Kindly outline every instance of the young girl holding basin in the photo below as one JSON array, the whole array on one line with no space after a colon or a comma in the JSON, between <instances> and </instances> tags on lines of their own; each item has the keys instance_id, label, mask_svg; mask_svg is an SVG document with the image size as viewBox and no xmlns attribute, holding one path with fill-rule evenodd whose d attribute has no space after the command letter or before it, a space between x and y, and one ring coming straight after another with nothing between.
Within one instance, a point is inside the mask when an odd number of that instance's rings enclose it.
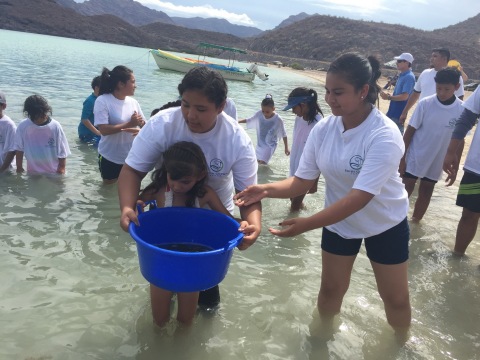
<instances>
[{"instance_id":1,"label":"young girl holding basin","mask_svg":"<svg viewBox=\"0 0 480 360\"><path fill-rule=\"evenodd\" d=\"M163 162L161 168L156 170L152 175L152 182L140 194L139 201L144 207L146 202L155 200L157 207L170 207L174 206L203 208L207 206L212 210L231 216L213 189L206 184L208 177L208 169L205 157L199 146L191 142L182 141L171 145L163 154ZM170 305L173 292L150 284L150 289L152 312L155 323L160 326L164 325L170 318ZM178 305L177 320L182 323L188 325L192 323L197 307L199 292L189 292L177 293ZM241 222L240 227L245 228L249 223Z\"/></svg>"},{"instance_id":2,"label":"young girl holding basin","mask_svg":"<svg viewBox=\"0 0 480 360\"><path fill-rule=\"evenodd\" d=\"M323 118L323 114L318 103L318 96L315 90L302 87L297 87L288 95L288 104L284 107L284 111L291 109L296 116L293 131L293 138L290 157L290 176L294 176L299 164L302 153L309 134L313 127ZM291 211L298 211L304 208L303 201L307 193L292 198L291 199ZM315 193L317 190L317 180L308 193Z\"/></svg>"},{"instance_id":3,"label":"young girl holding basin","mask_svg":"<svg viewBox=\"0 0 480 360\"><path fill-rule=\"evenodd\" d=\"M316 306L324 320L330 319L340 311L344 296L349 286L352 269L363 239L376 280L379 293L383 301L388 323L404 336L411 322L407 269L409 231L407 215L409 205L406 191L398 172L398 164L404 152L402 137L395 124L375 107L380 89L377 83L380 73L380 62L375 58L362 56L356 53L348 53L341 56L330 65L326 77L326 100L333 114L322 120L312 129L295 175L285 180L268 184L251 186L234 197L238 206L250 205L264 198L289 198L306 193L312 186L320 174L324 175L326 185L325 208L312 216L305 218L293 218L281 222L282 229L268 229L273 234L279 236L294 236L313 229L322 228L322 264L321 285Z\"/></svg>"}]
</instances>

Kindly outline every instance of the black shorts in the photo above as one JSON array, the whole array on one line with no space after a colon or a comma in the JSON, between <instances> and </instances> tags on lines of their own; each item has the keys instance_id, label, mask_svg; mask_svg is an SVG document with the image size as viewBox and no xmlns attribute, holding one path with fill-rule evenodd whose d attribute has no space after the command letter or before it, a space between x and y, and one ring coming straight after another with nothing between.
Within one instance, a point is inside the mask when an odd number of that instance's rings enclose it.
<instances>
[{"instance_id":1,"label":"black shorts","mask_svg":"<svg viewBox=\"0 0 480 360\"><path fill-rule=\"evenodd\" d=\"M406 172L403 175L404 178L409 178L417 180L418 178L418 177L410 173ZM420 181L433 182L431 183L435 183L439 182L437 180L433 180L429 178L425 177L424 177L420 179L422 180Z\"/></svg>"},{"instance_id":2,"label":"black shorts","mask_svg":"<svg viewBox=\"0 0 480 360\"><path fill-rule=\"evenodd\" d=\"M460 184L458 193L456 201L456 205L463 207L471 211L476 213L480 213L480 175L473 173L465 171Z\"/></svg>"},{"instance_id":3,"label":"black shorts","mask_svg":"<svg viewBox=\"0 0 480 360\"><path fill-rule=\"evenodd\" d=\"M365 246L368 258L372 261L382 264L399 264L408 260L409 251L408 247L410 232L407 217L402 222L382 233L365 239ZM323 227L322 239L321 244L322 250L335 255L352 256L357 255L360 249L363 239L346 239Z\"/></svg>"},{"instance_id":4,"label":"black shorts","mask_svg":"<svg viewBox=\"0 0 480 360\"><path fill-rule=\"evenodd\" d=\"M105 158L101 155L99 153L98 158L98 164L102 179L107 180L113 180L118 178L121 170L123 166L123 164L117 164L110 161Z\"/></svg>"}]
</instances>

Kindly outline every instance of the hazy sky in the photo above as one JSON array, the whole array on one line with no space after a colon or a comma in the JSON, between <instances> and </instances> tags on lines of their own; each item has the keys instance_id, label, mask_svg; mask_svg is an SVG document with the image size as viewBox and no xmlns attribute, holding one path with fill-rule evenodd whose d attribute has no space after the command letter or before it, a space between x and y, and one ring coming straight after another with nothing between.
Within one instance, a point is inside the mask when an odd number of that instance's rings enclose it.
<instances>
[{"instance_id":1,"label":"hazy sky","mask_svg":"<svg viewBox=\"0 0 480 360\"><path fill-rule=\"evenodd\" d=\"M177 0L173 2L154 0L135 0L146 6L166 13L170 16L189 17L194 16L224 18L235 24L258 27L263 30L271 29L290 16L303 12L311 14L331 15L354 19L399 24L425 30L431 30L446 27L465 20L480 13L480 0L258 0L254 1L248 0L233 1L229 0ZM80 3L84 0L74 0Z\"/></svg>"}]
</instances>

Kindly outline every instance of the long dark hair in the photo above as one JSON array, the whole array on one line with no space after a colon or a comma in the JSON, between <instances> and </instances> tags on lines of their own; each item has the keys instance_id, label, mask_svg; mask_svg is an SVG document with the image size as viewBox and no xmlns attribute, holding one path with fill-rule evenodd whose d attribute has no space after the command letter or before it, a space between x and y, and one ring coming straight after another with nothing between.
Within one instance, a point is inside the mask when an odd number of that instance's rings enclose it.
<instances>
[{"instance_id":1,"label":"long dark hair","mask_svg":"<svg viewBox=\"0 0 480 360\"><path fill-rule=\"evenodd\" d=\"M186 207L193 207L195 204L195 198L201 198L206 194L205 186L208 176L208 169L205 156L200 147L194 143L185 141L181 141L174 144L167 149L163 154L163 162L161 167L153 172L152 177L152 182L140 193L151 192L157 192L167 185L167 172L172 180L177 180L187 176L197 176L203 173L206 175L197 182L187 194Z\"/></svg>"},{"instance_id":2,"label":"long dark hair","mask_svg":"<svg viewBox=\"0 0 480 360\"><path fill-rule=\"evenodd\" d=\"M119 82L126 83L130 80L133 71L127 67L122 65L117 65L114 69L110 71L110 70L104 67L100 76L101 76L99 95L113 93L117 86Z\"/></svg>"},{"instance_id":3,"label":"long dark hair","mask_svg":"<svg viewBox=\"0 0 480 360\"><path fill-rule=\"evenodd\" d=\"M378 96L381 89L377 82L381 74L379 60L374 56L369 56L367 57L355 52L344 54L331 63L327 73L337 74L343 77L345 81L353 86L358 92L364 85L369 84L369 89L365 101L375 105L378 101Z\"/></svg>"},{"instance_id":4,"label":"long dark hair","mask_svg":"<svg viewBox=\"0 0 480 360\"><path fill-rule=\"evenodd\" d=\"M41 118L47 117L52 114L52 109L45 98L39 95L31 95L26 99L24 103L23 112L27 114L31 121L35 121Z\"/></svg>"},{"instance_id":5,"label":"long dark hair","mask_svg":"<svg viewBox=\"0 0 480 360\"><path fill-rule=\"evenodd\" d=\"M298 87L291 91L288 97L290 98L297 97L305 97L309 99L303 103L307 105L308 111L305 119L309 125L314 122L317 114L321 114L323 118L323 113L318 102L318 96L317 92L313 89L309 89L305 87Z\"/></svg>"}]
</instances>

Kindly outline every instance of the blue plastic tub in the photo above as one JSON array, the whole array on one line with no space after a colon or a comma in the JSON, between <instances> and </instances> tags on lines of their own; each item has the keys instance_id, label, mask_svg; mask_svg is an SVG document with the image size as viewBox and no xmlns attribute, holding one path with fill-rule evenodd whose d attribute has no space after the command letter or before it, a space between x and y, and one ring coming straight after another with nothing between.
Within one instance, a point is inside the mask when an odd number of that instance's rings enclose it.
<instances>
[{"instance_id":1,"label":"blue plastic tub","mask_svg":"<svg viewBox=\"0 0 480 360\"><path fill-rule=\"evenodd\" d=\"M208 289L220 283L226 275L233 251L243 238L243 234L238 231L239 225L234 219L218 212L206 209L180 207L156 208L138 215L140 226L131 223L129 227L130 234L136 242L141 273L147 281L161 288L176 292L190 292ZM190 252L178 251L177 247L189 246L192 250L200 250L197 248L203 248L201 252Z\"/></svg>"}]
</instances>

